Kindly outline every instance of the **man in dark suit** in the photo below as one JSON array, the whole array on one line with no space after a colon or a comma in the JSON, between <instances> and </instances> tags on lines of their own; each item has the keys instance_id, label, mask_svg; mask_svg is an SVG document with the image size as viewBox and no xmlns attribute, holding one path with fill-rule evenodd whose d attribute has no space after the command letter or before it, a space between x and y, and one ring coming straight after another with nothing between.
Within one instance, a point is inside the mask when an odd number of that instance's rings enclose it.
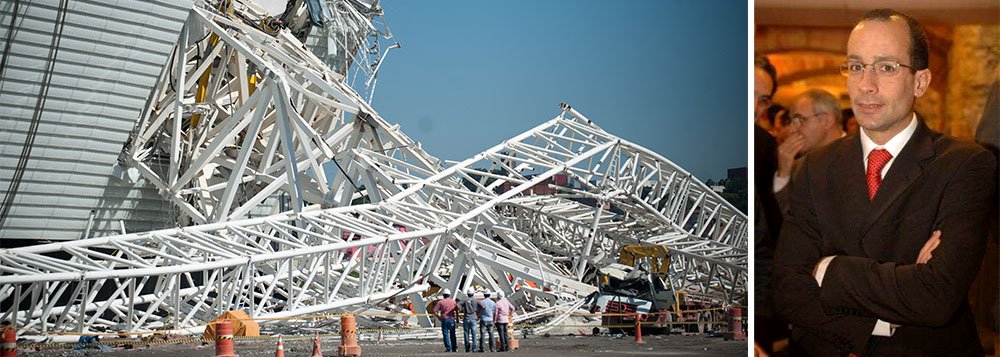
<instances>
[{"instance_id":1,"label":"man in dark suit","mask_svg":"<svg viewBox=\"0 0 1000 357\"><path fill-rule=\"evenodd\" d=\"M766 218L762 224L769 235L769 240L767 244L773 251L780 229L782 217L771 188L773 184L773 175L778 166L777 149L778 145L774 137L758 125L756 119L762 117L772 105L773 97L777 90L777 72L766 56L755 54L754 77L754 135L755 189L759 198L763 211L757 213L757 218Z\"/></svg>"},{"instance_id":2,"label":"man in dark suit","mask_svg":"<svg viewBox=\"0 0 1000 357\"><path fill-rule=\"evenodd\" d=\"M829 144L838 139L847 136L843 130L843 119L838 100L834 95L824 90L815 88L805 91L796 97L789 108L790 120L788 125L789 136L778 148L777 168L773 177L773 190L782 214L786 213L788 209L788 194L787 185L793 174L798 171L804 161L804 155L813 150Z\"/></svg>"},{"instance_id":3,"label":"man in dark suit","mask_svg":"<svg viewBox=\"0 0 1000 357\"><path fill-rule=\"evenodd\" d=\"M961 142L929 130L913 111L914 100L926 91L932 78L927 61L928 45L921 26L912 18L891 10L877 10L867 13L851 32L847 47L847 61L841 66L861 131L810 153L791 184L791 208L782 229L775 258L774 285L776 310L793 325L792 343L809 355L890 355L911 356L934 355L983 355L966 297L982 259L993 190L996 186L995 161L991 154L976 144Z\"/></svg>"},{"instance_id":4,"label":"man in dark suit","mask_svg":"<svg viewBox=\"0 0 1000 357\"><path fill-rule=\"evenodd\" d=\"M777 318L772 307L770 290L773 255L782 218L777 201L771 190L773 174L777 166L776 141L767 131L755 124L754 152L755 168L755 183L754 206L755 215L754 232L754 267L755 271L754 288L755 293L754 300L755 311L753 317L755 321L754 340L765 353L772 353L774 342L787 337L787 324ZM777 71L765 56L755 54L754 77L754 118L759 118L767 111L777 87Z\"/></svg>"}]
</instances>

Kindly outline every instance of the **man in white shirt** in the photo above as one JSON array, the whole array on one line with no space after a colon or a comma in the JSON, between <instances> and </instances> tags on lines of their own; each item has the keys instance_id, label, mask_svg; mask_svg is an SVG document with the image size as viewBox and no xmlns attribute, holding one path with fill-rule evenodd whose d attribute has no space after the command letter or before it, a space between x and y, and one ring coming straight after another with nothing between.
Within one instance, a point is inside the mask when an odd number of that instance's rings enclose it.
<instances>
[{"instance_id":1,"label":"man in white shirt","mask_svg":"<svg viewBox=\"0 0 1000 357\"><path fill-rule=\"evenodd\" d=\"M990 153L976 144L959 141L931 131L913 112L914 99L925 93L931 81L926 35L915 19L891 10L875 10L865 15L852 31L847 46L847 59L841 66L861 132L811 152L790 184L790 208L783 226L775 257L774 284L776 311L792 324L792 345L810 355L867 355L910 356L920 355L983 356L966 296L982 260L996 177L996 162Z\"/></svg>"}]
</instances>

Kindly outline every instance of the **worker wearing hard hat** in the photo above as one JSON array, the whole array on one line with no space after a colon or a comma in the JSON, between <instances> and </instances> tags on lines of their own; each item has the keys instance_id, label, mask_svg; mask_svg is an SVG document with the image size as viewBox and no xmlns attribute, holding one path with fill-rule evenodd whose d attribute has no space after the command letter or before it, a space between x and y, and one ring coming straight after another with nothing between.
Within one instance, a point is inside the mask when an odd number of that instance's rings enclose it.
<instances>
[{"instance_id":1,"label":"worker wearing hard hat","mask_svg":"<svg viewBox=\"0 0 1000 357\"><path fill-rule=\"evenodd\" d=\"M457 303L451 297L451 291L445 288L442 292L443 298L438 301L433 310L434 314L441 322L442 333L446 352L457 352L456 325L456 321Z\"/></svg>"},{"instance_id":2,"label":"worker wearing hard hat","mask_svg":"<svg viewBox=\"0 0 1000 357\"><path fill-rule=\"evenodd\" d=\"M494 320L500 339L500 352L505 352L509 351L509 347L508 324L512 322L514 307L505 297L504 291L498 291L497 294L498 301L496 303L494 315Z\"/></svg>"},{"instance_id":3,"label":"worker wearing hard hat","mask_svg":"<svg viewBox=\"0 0 1000 357\"><path fill-rule=\"evenodd\" d=\"M490 299L491 292L488 290L483 291L484 297L479 303L479 322L480 320L479 352L484 352L485 349L483 341L487 335L489 336L485 344L491 352L494 352L494 347L493 340L494 336L493 331L494 326L493 319L495 308L495 302Z\"/></svg>"},{"instance_id":4,"label":"worker wearing hard hat","mask_svg":"<svg viewBox=\"0 0 1000 357\"><path fill-rule=\"evenodd\" d=\"M465 346L465 352L475 352L476 348L476 344L477 326L479 322L478 311L479 304L474 297L475 291L471 288L467 288L466 293L467 297L459 304L460 310L464 316L463 321L464 340Z\"/></svg>"}]
</instances>

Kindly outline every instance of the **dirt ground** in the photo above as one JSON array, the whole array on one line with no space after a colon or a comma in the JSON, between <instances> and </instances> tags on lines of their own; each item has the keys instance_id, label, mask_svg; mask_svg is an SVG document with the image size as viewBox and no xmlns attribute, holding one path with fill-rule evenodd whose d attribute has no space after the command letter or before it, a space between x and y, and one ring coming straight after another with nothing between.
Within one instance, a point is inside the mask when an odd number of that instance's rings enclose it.
<instances>
[{"instance_id":1,"label":"dirt ground","mask_svg":"<svg viewBox=\"0 0 1000 357\"><path fill-rule=\"evenodd\" d=\"M562 356L584 357L601 356L746 356L748 348L747 341L726 341L721 338L704 335L644 335L645 344L636 344L633 336L567 336L534 336L520 340L520 349L504 354L541 357ZM165 344L127 350L84 350L50 349L38 351L20 350L21 355L62 357L89 356L115 357L122 356L187 357L214 356L214 345L194 343L181 344ZM440 339L425 339L378 342L361 341L362 356L455 356L463 353L443 353L444 347ZM264 339L254 341L238 341L235 350L238 355L246 357L275 356L275 339ZM308 338L284 340L285 356L310 356L313 344ZM323 355L336 357L339 340L334 338L321 339ZM464 351L462 337L458 336L459 350ZM487 352L479 355L499 354Z\"/></svg>"}]
</instances>

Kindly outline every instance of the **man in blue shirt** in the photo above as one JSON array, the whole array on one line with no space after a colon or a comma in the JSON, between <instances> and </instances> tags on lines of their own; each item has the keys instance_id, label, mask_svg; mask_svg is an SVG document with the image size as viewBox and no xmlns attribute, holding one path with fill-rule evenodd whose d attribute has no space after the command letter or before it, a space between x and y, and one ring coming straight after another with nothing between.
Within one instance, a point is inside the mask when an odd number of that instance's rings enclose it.
<instances>
[{"instance_id":1,"label":"man in blue shirt","mask_svg":"<svg viewBox=\"0 0 1000 357\"><path fill-rule=\"evenodd\" d=\"M479 310L478 308L480 332L479 341L479 352L484 352L483 340L487 335L487 331L489 336L486 343L489 347L490 352L494 352L494 336L493 331L494 327L493 320L493 316L495 308L495 302L489 298L491 294L489 290L484 290L484 299L479 302Z\"/></svg>"}]
</instances>

